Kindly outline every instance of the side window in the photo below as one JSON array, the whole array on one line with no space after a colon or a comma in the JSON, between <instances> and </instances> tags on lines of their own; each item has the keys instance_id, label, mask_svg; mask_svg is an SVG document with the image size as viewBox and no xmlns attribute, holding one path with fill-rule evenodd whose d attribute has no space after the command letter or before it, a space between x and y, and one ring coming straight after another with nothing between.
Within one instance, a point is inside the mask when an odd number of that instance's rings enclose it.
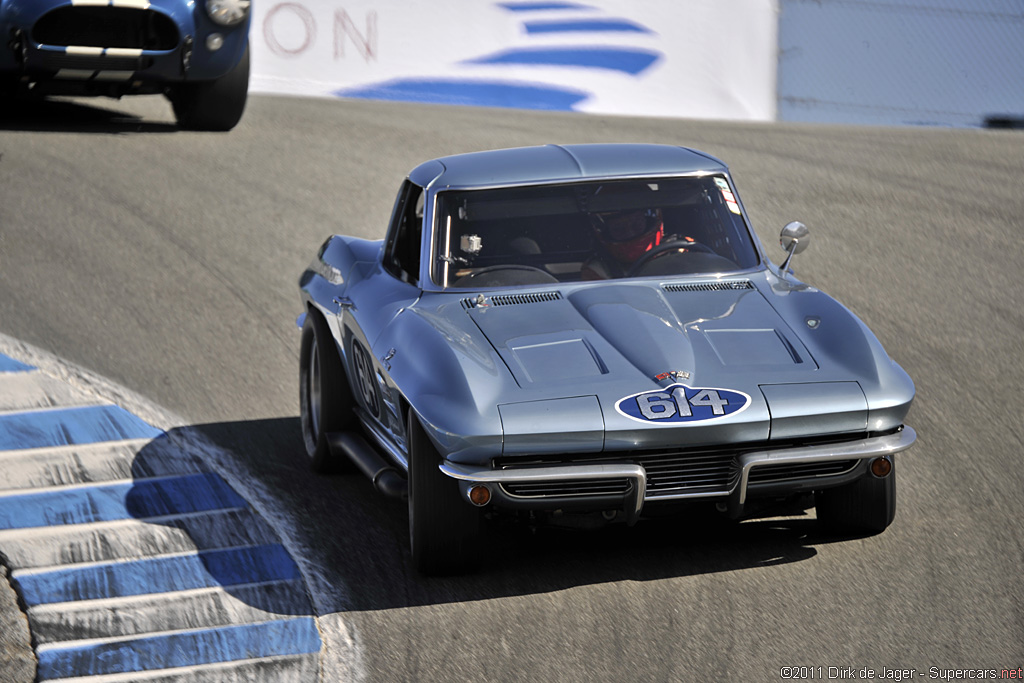
<instances>
[{"instance_id":1,"label":"side window","mask_svg":"<svg viewBox=\"0 0 1024 683\"><path fill-rule=\"evenodd\" d=\"M414 285L418 284L420 265L420 250L422 233L424 189L406 179L397 197L389 233L384 260L384 267L397 278Z\"/></svg>"}]
</instances>

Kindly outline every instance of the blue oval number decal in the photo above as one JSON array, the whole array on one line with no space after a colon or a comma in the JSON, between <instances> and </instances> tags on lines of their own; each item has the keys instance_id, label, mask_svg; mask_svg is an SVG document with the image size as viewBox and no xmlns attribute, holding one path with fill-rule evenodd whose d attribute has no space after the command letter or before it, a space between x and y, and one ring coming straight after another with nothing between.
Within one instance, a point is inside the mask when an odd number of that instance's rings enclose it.
<instances>
[{"instance_id":1,"label":"blue oval number decal","mask_svg":"<svg viewBox=\"0 0 1024 683\"><path fill-rule=\"evenodd\" d=\"M683 423L707 421L726 417L740 412L750 405L750 396L742 392L718 388L694 388L681 384L675 384L663 389L644 392L622 398L616 404L616 410L628 418L644 422L663 423Z\"/></svg>"}]
</instances>

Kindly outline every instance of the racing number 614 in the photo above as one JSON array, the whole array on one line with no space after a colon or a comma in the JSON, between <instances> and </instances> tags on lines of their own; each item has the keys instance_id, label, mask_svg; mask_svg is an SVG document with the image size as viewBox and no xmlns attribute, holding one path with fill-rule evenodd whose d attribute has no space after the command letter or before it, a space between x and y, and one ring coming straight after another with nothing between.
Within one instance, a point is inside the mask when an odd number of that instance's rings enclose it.
<instances>
[{"instance_id":1,"label":"racing number 614","mask_svg":"<svg viewBox=\"0 0 1024 683\"><path fill-rule=\"evenodd\" d=\"M640 395L636 399L639 410L646 419L653 420L668 419L678 414L679 417L692 417L692 407L706 407L711 409L713 415L720 416L725 414L725 406L729 405L728 401L722 398L715 389L701 389L688 399L684 387L680 386L674 388L670 394L662 392L649 393Z\"/></svg>"}]
</instances>

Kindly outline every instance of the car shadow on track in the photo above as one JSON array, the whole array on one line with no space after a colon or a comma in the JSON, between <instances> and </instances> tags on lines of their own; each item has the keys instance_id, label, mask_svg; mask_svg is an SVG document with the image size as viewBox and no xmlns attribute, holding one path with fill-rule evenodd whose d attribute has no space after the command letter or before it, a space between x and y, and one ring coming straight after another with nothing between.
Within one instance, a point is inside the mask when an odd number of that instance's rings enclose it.
<instances>
[{"instance_id":1,"label":"car shadow on track","mask_svg":"<svg viewBox=\"0 0 1024 683\"><path fill-rule=\"evenodd\" d=\"M815 546L838 539L818 534L816 521L801 510L788 510L787 517L730 522L713 513L644 520L631 529L619 524L592 530L541 527L534 529L519 523L491 524L479 573L451 578L423 578L413 570L408 549L408 520L404 502L377 495L369 481L358 474L323 476L311 473L301 443L298 417L276 419L196 425L189 428L236 456L240 469L261 480L262 488L274 491L280 503L293 514L297 545L311 550L310 560L328 584L339 587L335 604L327 606L329 611L372 611L413 606L472 601L558 591L578 586L623 581L648 581L767 567L812 559L817 553Z\"/></svg>"},{"instance_id":2,"label":"car shadow on track","mask_svg":"<svg viewBox=\"0 0 1024 683\"><path fill-rule=\"evenodd\" d=\"M105 108L90 100L47 99L35 97L0 98L0 130L43 132L115 134L146 133L174 133L180 130L176 123L147 121L140 116L128 112Z\"/></svg>"},{"instance_id":3,"label":"car shadow on track","mask_svg":"<svg viewBox=\"0 0 1024 683\"><path fill-rule=\"evenodd\" d=\"M267 618L263 615L301 616L314 614L300 569L272 527L256 511L244 489L234 488L209 460L210 448L187 430L173 430L150 441L135 454L131 464L132 483L123 494L112 490L113 497L123 496L123 508L129 517L146 523L125 537L115 539L113 544L130 547L128 558L104 568L104 580L93 597L126 598L161 595L181 596L177 608L169 601L162 616L150 615L160 625L163 619L199 619L199 625L218 626ZM213 623L203 624L202 620L213 613Z\"/></svg>"}]
</instances>

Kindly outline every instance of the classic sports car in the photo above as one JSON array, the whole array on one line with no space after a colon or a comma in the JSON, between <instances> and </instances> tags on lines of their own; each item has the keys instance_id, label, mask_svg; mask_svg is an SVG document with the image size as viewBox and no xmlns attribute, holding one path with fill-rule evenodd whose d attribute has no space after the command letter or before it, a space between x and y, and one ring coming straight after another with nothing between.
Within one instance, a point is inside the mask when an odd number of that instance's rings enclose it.
<instances>
[{"instance_id":1,"label":"classic sports car","mask_svg":"<svg viewBox=\"0 0 1024 683\"><path fill-rule=\"evenodd\" d=\"M247 100L249 69L248 36L250 20L250 0L0 0L0 98L15 94L119 97L132 94L165 94L171 102L180 126L200 130L229 130L239 122Z\"/></svg>"},{"instance_id":2,"label":"classic sports car","mask_svg":"<svg viewBox=\"0 0 1024 683\"><path fill-rule=\"evenodd\" d=\"M792 222L781 233L787 255L781 267L768 261L747 220L726 165L704 153L676 146L598 144L525 148L465 154L429 161L412 170L400 189L384 241L330 236L299 281L303 306L300 369L301 426L307 452L318 472L354 463L385 493L408 497L412 556L420 572L458 572L476 561L483 520L502 513L544 520L580 514L631 524L646 514L697 501L735 519L751 513L757 501L813 497L820 523L841 533L881 533L895 517L894 454L910 447L917 436L902 423L915 395L914 385L862 322L830 296L793 278L788 262L807 246L808 229Z\"/></svg>"}]
</instances>

